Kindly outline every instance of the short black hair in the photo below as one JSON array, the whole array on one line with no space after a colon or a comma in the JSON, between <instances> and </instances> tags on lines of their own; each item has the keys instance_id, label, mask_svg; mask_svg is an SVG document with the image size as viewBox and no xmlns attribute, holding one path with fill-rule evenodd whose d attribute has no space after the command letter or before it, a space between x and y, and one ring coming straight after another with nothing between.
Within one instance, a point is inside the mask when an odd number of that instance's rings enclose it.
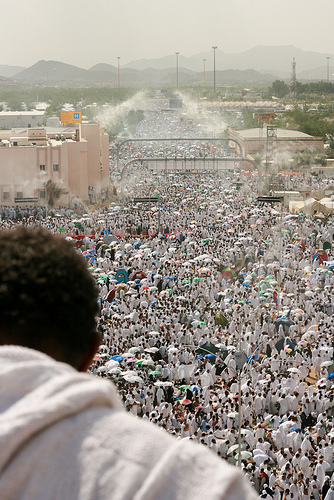
<instances>
[{"instance_id":1,"label":"short black hair","mask_svg":"<svg viewBox=\"0 0 334 500\"><path fill-rule=\"evenodd\" d=\"M74 366L88 348L95 328L95 317L98 311L97 296L97 289L84 260L76 251L73 245L60 236L55 236L45 229L30 229L22 226L13 230L0 232L0 344L17 344L43 351L40 346L49 342L61 350L64 361Z\"/></svg>"}]
</instances>

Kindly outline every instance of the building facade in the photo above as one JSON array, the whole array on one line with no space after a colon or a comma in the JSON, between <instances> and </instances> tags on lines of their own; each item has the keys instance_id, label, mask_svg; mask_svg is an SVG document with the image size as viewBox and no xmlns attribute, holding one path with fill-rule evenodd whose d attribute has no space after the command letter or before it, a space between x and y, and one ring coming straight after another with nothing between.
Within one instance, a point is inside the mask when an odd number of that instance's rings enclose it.
<instances>
[{"instance_id":1,"label":"building facade","mask_svg":"<svg viewBox=\"0 0 334 500\"><path fill-rule=\"evenodd\" d=\"M34 110L32 111L4 111L0 112L0 129L7 129L24 127L29 128L39 127L46 124L46 111L41 111Z\"/></svg>"},{"instance_id":2,"label":"building facade","mask_svg":"<svg viewBox=\"0 0 334 500\"><path fill-rule=\"evenodd\" d=\"M247 157L248 154L253 157L257 155L265 155L269 147L271 153L275 147L276 153L287 153L292 155L308 150L316 151L320 153L324 153L324 143L322 137L314 137L298 131L282 129L277 128L274 135L272 134L268 136L267 131L267 127L257 128L241 130L229 129L229 137L236 140L240 144L242 151L242 156Z\"/></svg>"},{"instance_id":3,"label":"building facade","mask_svg":"<svg viewBox=\"0 0 334 500\"><path fill-rule=\"evenodd\" d=\"M30 128L13 131L0 131L0 204L13 207L16 198L38 198L38 205L48 205L46 183L50 181L68 192L57 201L57 205L68 206L77 202L89 203L104 201L109 185L109 138L107 133L96 124L80 124L75 128L64 129Z\"/></svg>"}]
</instances>

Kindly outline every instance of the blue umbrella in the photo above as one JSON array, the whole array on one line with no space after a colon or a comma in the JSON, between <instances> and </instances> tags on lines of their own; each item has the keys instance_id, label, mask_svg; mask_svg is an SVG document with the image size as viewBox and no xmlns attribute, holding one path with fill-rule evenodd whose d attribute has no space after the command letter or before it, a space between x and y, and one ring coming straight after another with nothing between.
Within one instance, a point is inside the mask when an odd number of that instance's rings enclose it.
<instances>
[{"instance_id":1,"label":"blue umbrella","mask_svg":"<svg viewBox=\"0 0 334 500\"><path fill-rule=\"evenodd\" d=\"M125 359L124 357L119 355L116 355L112 357L109 359L114 360L119 362Z\"/></svg>"},{"instance_id":2,"label":"blue umbrella","mask_svg":"<svg viewBox=\"0 0 334 500\"><path fill-rule=\"evenodd\" d=\"M249 287L251 286L247 283L243 282L242 284L243 286L248 288Z\"/></svg>"},{"instance_id":3,"label":"blue umbrella","mask_svg":"<svg viewBox=\"0 0 334 500\"><path fill-rule=\"evenodd\" d=\"M328 380L334 377L334 372L330 372L327 377L327 381Z\"/></svg>"},{"instance_id":4,"label":"blue umbrella","mask_svg":"<svg viewBox=\"0 0 334 500\"><path fill-rule=\"evenodd\" d=\"M290 428L290 432L296 431L300 431L300 428L299 428L295 426L294 426Z\"/></svg>"},{"instance_id":5,"label":"blue umbrella","mask_svg":"<svg viewBox=\"0 0 334 500\"><path fill-rule=\"evenodd\" d=\"M190 388L193 392L196 392L202 388L198 385L191 385Z\"/></svg>"}]
</instances>

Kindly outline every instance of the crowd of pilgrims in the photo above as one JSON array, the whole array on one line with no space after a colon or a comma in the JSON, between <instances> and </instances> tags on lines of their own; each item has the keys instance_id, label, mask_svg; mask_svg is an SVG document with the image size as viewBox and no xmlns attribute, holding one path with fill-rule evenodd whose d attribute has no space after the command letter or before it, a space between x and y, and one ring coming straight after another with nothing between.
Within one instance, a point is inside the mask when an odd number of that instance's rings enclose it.
<instances>
[{"instance_id":1,"label":"crowd of pilgrims","mask_svg":"<svg viewBox=\"0 0 334 500\"><path fill-rule=\"evenodd\" d=\"M261 497L271 499L334 499L334 416L332 379L334 375L333 338L333 273L323 260L324 253L319 251L326 247L327 263L332 260L331 250L334 228L333 219L301 214L292 215L279 205L258 203L256 199L257 177L250 175L239 175L237 179L242 185L239 191L235 189L235 174L197 176L183 175L156 176L148 174L143 167L136 178L125 179L121 198L104 208L82 214L62 208L47 216L31 208L1 208L1 229L5 230L18 224L41 225L71 241L86 261L99 289L100 313L96 323L103 340L90 371L92 375L113 380L126 409L136 416L152 422L179 439L189 439L209 448L223 459L238 465L240 452L242 469ZM159 203L134 204L133 196L153 194L159 194Z\"/></svg>"}]
</instances>

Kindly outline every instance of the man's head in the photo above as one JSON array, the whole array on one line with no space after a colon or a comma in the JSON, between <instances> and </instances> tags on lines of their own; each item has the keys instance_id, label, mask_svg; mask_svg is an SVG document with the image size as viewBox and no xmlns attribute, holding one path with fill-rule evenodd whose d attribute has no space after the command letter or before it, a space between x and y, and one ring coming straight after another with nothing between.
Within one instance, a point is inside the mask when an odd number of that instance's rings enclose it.
<instances>
[{"instance_id":1,"label":"man's head","mask_svg":"<svg viewBox=\"0 0 334 500\"><path fill-rule=\"evenodd\" d=\"M42 229L29 229L21 227L15 230L0 233L0 345L9 344L20 345L44 352L54 358L72 365L79 370L87 368L88 358L99 343L95 333L95 316L98 310L96 288L84 261L69 242Z\"/></svg>"}]
</instances>

